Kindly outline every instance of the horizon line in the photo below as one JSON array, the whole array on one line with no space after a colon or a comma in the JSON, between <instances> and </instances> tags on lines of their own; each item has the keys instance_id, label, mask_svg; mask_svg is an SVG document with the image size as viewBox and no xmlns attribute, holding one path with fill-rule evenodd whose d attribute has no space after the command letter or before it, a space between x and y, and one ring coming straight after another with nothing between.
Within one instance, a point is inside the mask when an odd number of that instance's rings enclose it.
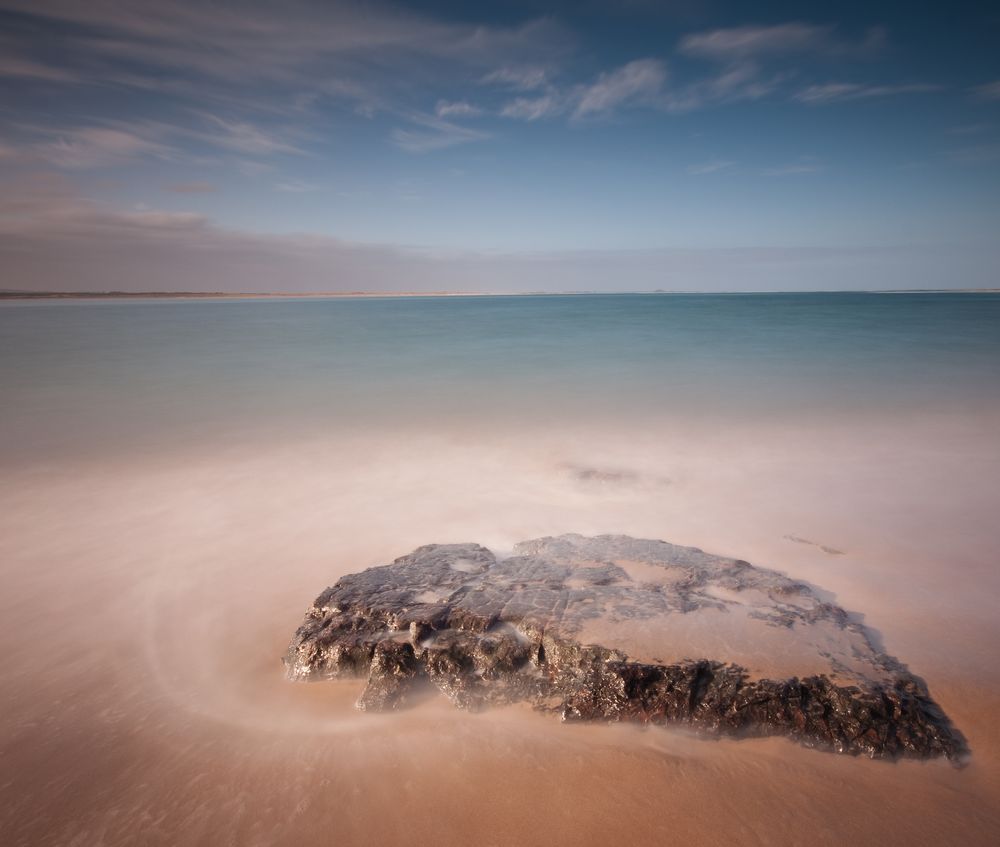
<instances>
[{"instance_id":1,"label":"horizon line","mask_svg":"<svg viewBox=\"0 0 1000 847\"><path fill-rule=\"evenodd\" d=\"M104 291L66 291L54 290L36 291L12 289L0 289L0 300L63 299L161 298L180 299L381 299L394 298L569 296L617 296L696 295L714 296L721 295L811 294L1000 293L1000 287L961 288L822 289L772 289L711 291L687 289L663 289L616 291L600 290L547 291L543 290L503 292L495 291L419 291L279 292L236 292L218 291L204 292L179 290L145 291L108 290Z\"/></svg>"}]
</instances>

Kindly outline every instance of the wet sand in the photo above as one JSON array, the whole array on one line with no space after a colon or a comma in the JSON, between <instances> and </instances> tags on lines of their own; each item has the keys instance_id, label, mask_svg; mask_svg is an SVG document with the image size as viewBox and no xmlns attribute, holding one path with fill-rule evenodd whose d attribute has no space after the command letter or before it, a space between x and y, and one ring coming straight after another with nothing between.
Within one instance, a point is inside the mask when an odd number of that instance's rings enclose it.
<instances>
[{"instance_id":1,"label":"wet sand","mask_svg":"<svg viewBox=\"0 0 1000 847\"><path fill-rule=\"evenodd\" d=\"M391 439L379 434L307 434L281 445L236 440L205 450L152 455L126 450L80 461L17 463L5 475L0 498L0 551L4 588L1 599L0 824L6 844L284 844L288 843L595 844L638 842L701 844L993 844L1000 836L1000 691L996 504L1000 462L994 418L964 418L798 427L575 429L562 432L456 427ZM677 730L567 725L517 707L471 716L434 697L399 716L367 715L351 708L361 684L286 683L279 658L310 599L344 573L388 561L425 542L478 541L501 553L520 539L564 532L619 532L674 541L773 567L821 588L876 629L882 646L927 680L932 694L967 737L973 756L963 769L944 762L874 762L807 750L782 739L708 741ZM580 470L616 468L618 476Z\"/></svg>"}]
</instances>

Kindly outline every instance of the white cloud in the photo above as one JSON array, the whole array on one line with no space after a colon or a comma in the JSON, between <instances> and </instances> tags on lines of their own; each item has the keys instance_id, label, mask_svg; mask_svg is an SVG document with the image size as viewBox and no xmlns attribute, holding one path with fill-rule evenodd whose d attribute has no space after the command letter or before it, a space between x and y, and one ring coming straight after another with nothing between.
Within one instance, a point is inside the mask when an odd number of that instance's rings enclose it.
<instances>
[{"instance_id":1,"label":"white cloud","mask_svg":"<svg viewBox=\"0 0 1000 847\"><path fill-rule=\"evenodd\" d=\"M834 27L795 22L768 26L756 26L750 25L691 34L680 40L679 51L687 55L728 62L741 59L793 54L812 53L839 54L872 51L882 46L885 40L885 32L880 28L870 28L862 41L854 42L837 39Z\"/></svg>"},{"instance_id":2,"label":"white cloud","mask_svg":"<svg viewBox=\"0 0 1000 847\"><path fill-rule=\"evenodd\" d=\"M177 154L175 149L159 141L122 129L111 127L83 127L52 133L56 136L53 140L36 143L30 147L30 153L59 167L74 169L103 167L146 156L152 156L163 159L174 159Z\"/></svg>"},{"instance_id":3,"label":"white cloud","mask_svg":"<svg viewBox=\"0 0 1000 847\"><path fill-rule=\"evenodd\" d=\"M184 126L153 121L128 121L113 120L94 125L68 128L29 126L18 127L25 140L22 146L23 157L43 160L62 168L76 169L97 168L143 158L193 162L205 164L213 161L181 147L181 141L193 140L209 146L238 153L260 156L283 154L307 155L294 140L243 121L232 121L209 114L200 114L201 124Z\"/></svg>"},{"instance_id":4,"label":"white cloud","mask_svg":"<svg viewBox=\"0 0 1000 847\"><path fill-rule=\"evenodd\" d=\"M633 61L614 70L602 73L592 83L578 85L562 92L548 84L545 92L536 96L519 96L503 105L500 116L529 122L569 112L574 120L606 116L620 108L642 106L656 108L665 107L664 85L667 78L667 69L662 61L648 58Z\"/></svg>"},{"instance_id":5,"label":"white cloud","mask_svg":"<svg viewBox=\"0 0 1000 847\"><path fill-rule=\"evenodd\" d=\"M466 101L453 101L439 100L436 105L435 112L438 118L459 117L474 117L482 114L482 109Z\"/></svg>"},{"instance_id":6,"label":"white cloud","mask_svg":"<svg viewBox=\"0 0 1000 847\"><path fill-rule=\"evenodd\" d=\"M548 73L544 68L536 67L525 67L519 68L505 67L487 74L480 81L487 84L494 84L523 91L531 91L546 87L548 83Z\"/></svg>"},{"instance_id":7,"label":"white cloud","mask_svg":"<svg viewBox=\"0 0 1000 847\"><path fill-rule=\"evenodd\" d=\"M454 73L457 66L467 78L479 78L491 68L518 69L554 62L571 48L572 35L550 16L510 26L451 22L389 4L370 4L330 0L326 2L247 3L242 0L219 0L210 4L195 0L131 0L127 3L99 0L82 3L75 0L0 0L0 10L57 22L63 26L28 29L40 33L34 46L60 58L60 66L44 66L30 60L3 59L0 68L21 76L117 84L170 93L203 102L252 93L264 109L294 110L314 93L353 99L370 111L382 108L406 87L416 68Z\"/></svg>"},{"instance_id":8,"label":"white cloud","mask_svg":"<svg viewBox=\"0 0 1000 847\"><path fill-rule=\"evenodd\" d=\"M678 89L668 91L664 98L664 107L671 112L685 112L703 108L713 105L759 99L772 93L785 78L780 74L763 76L757 65L751 62L743 62L725 68L715 75L696 81Z\"/></svg>"},{"instance_id":9,"label":"white cloud","mask_svg":"<svg viewBox=\"0 0 1000 847\"><path fill-rule=\"evenodd\" d=\"M578 94L578 101L573 114L576 118L606 114L625 104L653 104L660 96L668 74L664 63L655 59L643 59L633 61L614 71L601 74L594 83L581 89Z\"/></svg>"},{"instance_id":10,"label":"white cloud","mask_svg":"<svg viewBox=\"0 0 1000 847\"><path fill-rule=\"evenodd\" d=\"M809 56L816 55L857 57L876 52L885 43L885 32L880 28L871 28L861 40L844 39L838 36L835 27L796 22L767 26L749 25L690 34L682 39L678 47L679 53L689 57L709 60L720 64L722 69L719 73L697 81L670 93L667 106L673 111L688 111L710 105L760 99L774 92L795 73L789 68L779 72L770 69L775 60L792 56Z\"/></svg>"},{"instance_id":11,"label":"white cloud","mask_svg":"<svg viewBox=\"0 0 1000 847\"><path fill-rule=\"evenodd\" d=\"M564 110L563 103L556 94L547 94L536 98L528 98L520 97L513 100L503 106L500 113L502 117L531 121L558 114Z\"/></svg>"},{"instance_id":12,"label":"white cloud","mask_svg":"<svg viewBox=\"0 0 1000 847\"><path fill-rule=\"evenodd\" d=\"M617 69L600 74L593 83L578 85L565 91L549 86L544 94L534 97L517 97L501 107L500 116L532 121L569 112L575 120L588 117L606 116L618 109L642 107L670 112L681 113L719 104L758 99L772 93L785 78L782 74L764 75L754 62L741 62L723 67L719 72L679 87L667 86L668 72L665 63L660 60L647 58L633 61Z\"/></svg>"},{"instance_id":13,"label":"white cloud","mask_svg":"<svg viewBox=\"0 0 1000 847\"><path fill-rule=\"evenodd\" d=\"M907 94L932 93L943 89L938 85L917 83L915 84L877 85L854 83L829 83L809 86L793 95L793 99L809 104L821 104L838 101L879 98Z\"/></svg>"},{"instance_id":14,"label":"white cloud","mask_svg":"<svg viewBox=\"0 0 1000 847\"><path fill-rule=\"evenodd\" d=\"M228 120L207 113L204 117L208 125L208 129L175 129L175 131L197 138L212 145L249 155L292 154L303 154L302 148L276 133L267 131L247 122Z\"/></svg>"},{"instance_id":15,"label":"white cloud","mask_svg":"<svg viewBox=\"0 0 1000 847\"><path fill-rule=\"evenodd\" d=\"M395 128L391 134L391 139L396 146L410 153L424 153L472 142L481 141L490 138L490 133L469 128L432 116L417 113L409 116L410 120L420 128L414 129Z\"/></svg>"}]
</instances>

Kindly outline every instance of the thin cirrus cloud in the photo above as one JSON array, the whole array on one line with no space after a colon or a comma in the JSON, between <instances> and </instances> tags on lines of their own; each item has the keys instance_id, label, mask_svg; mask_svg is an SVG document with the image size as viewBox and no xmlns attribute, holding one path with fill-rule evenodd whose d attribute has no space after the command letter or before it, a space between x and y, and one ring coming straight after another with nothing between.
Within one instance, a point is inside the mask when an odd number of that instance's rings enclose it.
<instances>
[{"instance_id":1,"label":"thin cirrus cloud","mask_svg":"<svg viewBox=\"0 0 1000 847\"><path fill-rule=\"evenodd\" d=\"M713 160L711 161L690 165L686 168L686 172L692 175L704 175L718 172L733 167L736 163L730 160Z\"/></svg>"},{"instance_id":2,"label":"thin cirrus cloud","mask_svg":"<svg viewBox=\"0 0 1000 847\"><path fill-rule=\"evenodd\" d=\"M676 44L677 57L711 61L719 67L699 75L683 75L669 85L666 60L655 57L640 58L597 74L590 82L572 80L570 58L579 39L554 17L541 17L510 25L459 23L383 4L369 8L350 2L309 3L298 0L280 7L255 7L252 16L234 0L207 5L190 0L168 3L140 0L124 4L103 0L82 4L66 0L0 0L0 10L61 25L45 35L61 49L53 51L27 37L25 53L0 62L0 69L32 79L71 82L87 67L83 80L141 88L201 104L168 133L246 156L305 155L309 135L293 129L318 118L320 104L351 102L356 114L369 119L382 112L403 122L388 132L390 141L404 152L421 153L489 139L492 133L462 125L462 120L490 116L530 122L561 116L572 122L600 119L625 109L645 109L678 114L720 105L764 98L779 90L790 73L766 68L770 60L797 55L851 56L874 52L886 41L884 31L876 27L855 38L841 36L836 27L796 21L767 26L741 26L689 33ZM417 76L430 82L445 67L448 79L458 74L518 96L487 108L462 97L438 100L433 109L436 126L411 117L427 108L416 104L407 81ZM851 91L830 85L801 90L795 98L810 104L915 91L914 87L871 86ZM81 167L101 157L49 151L49 161ZM239 112L292 116L278 132ZM228 104L232 117L216 116L217 104ZM152 146L145 147L147 155L159 155Z\"/></svg>"},{"instance_id":3,"label":"thin cirrus cloud","mask_svg":"<svg viewBox=\"0 0 1000 847\"><path fill-rule=\"evenodd\" d=\"M146 157L173 159L179 155L177 149L167 144L123 129L112 127L84 127L71 129L56 133L51 139L32 144L26 151L26 156L43 160L58 167L74 170L102 167Z\"/></svg>"},{"instance_id":4,"label":"thin cirrus cloud","mask_svg":"<svg viewBox=\"0 0 1000 847\"><path fill-rule=\"evenodd\" d=\"M978 98L986 100L1000 100L1000 80L977 86L972 91Z\"/></svg>"},{"instance_id":5,"label":"thin cirrus cloud","mask_svg":"<svg viewBox=\"0 0 1000 847\"><path fill-rule=\"evenodd\" d=\"M872 56L880 52L886 41L885 30L880 27L870 28L861 39L842 38L833 26L794 22L766 26L740 26L689 34L681 39L677 49L679 54L689 59L708 60L722 67L721 71L694 81L669 96L669 110L677 112L690 111L714 105L761 99L779 90L797 71L796 67L772 68L776 61L786 62L793 57L822 57L826 58Z\"/></svg>"},{"instance_id":6,"label":"thin cirrus cloud","mask_svg":"<svg viewBox=\"0 0 1000 847\"><path fill-rule=\"evenodd\" d=\"M436 116L440 118L459 117L475 117L483 114L483 110L479 107L466 101L455 101L439 100L436 105L435 110Z\"/></svg>"},{"instance_id":7,"label":"thin cirrus cloud","mask_svg":"<svg viewBox=\"0 0 1000 847\"><path fill-rule=\"evenodd\" d=\"M634 60L614 71L602 74L594 83L580 91L573 114L575 118L608 113L623 105L653 105L661 94L667 75L665 63L655 59Z\"/></svg>"},{"instance_id":8,"label":"thin cirrus cloud","mask_svg":"<svg viewBox=\"0 0 1000 847\"><path fill-rule=\"evenodd\" d=\"M414 105L413 77L431 84L461 78L487 80L521 90L535 89L546 81L545 64L557 63L573 49L574 38L566 27L549 16L509 25L454 22L386 4L372 5L341 1L314 3L298 0L278 6L255 5L250 15L243 3L225 0L209 5L189 0L167 3L151 0L77 2L54 0L41 4L24 0L0 0L0 12L11 12L31 22L21 37L29 58L6 61L7 72L39 79L69 81L77 66L87 69L80 81L153 92L192 106L190 114L226 110L267 116L288 115L288 128L320 119L316 105L352 104L355 114L370 119L382 112L411 124ZM305 153L288 131L269 132L247 117L189 119L174 111L175 133L247 156ZM403 125L390 131L390 141L405 152L425 152L487 138L488 134L446 122L477 116L478 107L463 98L439 102L435 117L443 123L418 129Z\"/></svg>"},{"instance_id":9,"label":"thin cirrus cloud","mask_svg":"<svg viewBox=\"0 0 1000 847\"><path fill-rule=\"evenodd\" d=\"M739 63L724 67L720 72L668 91L661 102L666 111L679 114L737 102L758 100L772 94L783 81L783 74L765 74L755 63Z\"/></svg>"},{"instance_id":10,"label":"thin cirrus cloud","mask_svg":"<svg viewBox=\"0 0 1000 847\"><path fill-rule=\"evenodd\" d=\"M31 46L44 54L87 65L89 79L140 87L161 87L169 71L177 89L196 99L222 89L243 90L248 82L269 86L259 96L303 88L371 101L370 83L377 78L384 85L400 79L422 59L450 62L479 69L478 75L516 60L527 64L540 57L559 58L573 39L564 27L550 18L538 18L513 26L470 24L446 21L390 5L373 6L339 0L314 4L297 0L279 5L255 4L250 14L245 3L225 0L210 5L192 0L133 0L127 3L99 0L82 4L72 0L0 0L0 11L12 12L34 21L59 24L44 31ZM43 72L37 62L32 74L67 72L57 63L50 63Z\"/></svg>"},{"instance_id":11,"label":"thin cirrus cloud","mask_svg":"<svg viewBox=\"0 0 1000 847\"><path fill-rule=\"evenodd\" d=\"M813 85L799 91L793 95L793 99L803 103L814 105L835 102L889 97L897 95L931 93L942 91L943 87L939 85L918 83L890 85L875 85L855 83L829 83L818 85Z\"/></svg>"},{"instance_id":12,"label":"thin cirrus cloud","mask_svg":"<svg viewBox=\"0 0 1000 847\"><path fill-rule=\"evenodd\" d=\"M568 113L573 120L605 117L624 107L662 107L663 89L668 75L664 61L646 58L630 62L614 70L602 73L592 82L578 85L562 91L551 85L547 86L546 92L538 96L519 96L505 103L499 112L500 116L530 122Z\"/></svg>"},{"instance_id":13,"label":"thin cirrus cloud","mask_svg":"<svg viewBox=\"0 0 1000 847\"><path fill-rule=\"evenodd\" d=\"M414 113L408 117L413 126L407 128L397 127L392 131L391 138L395 145L406 152L421 154L482 140L489 138L490 134L484 131L460 125L455 122L429 115Z\"/></svg>"},{"instance_id":14,"label":"thin cirrus cloud","mask_svg":"<svg viewBox=\"0 0 1000 847\"><path fill-rule=\"evenodd\" d=\"M127 162L150 158L174 162L207 162L191 148L191 143L232 153L261 156L281 154L306 155L305 151L294 141L275 132L262 129L245 121L234 121L203 113L194 125L173 124L156 121L108 121L97 125L70 127L20 126L19 130L22 140L16 148L23 159L44 161L57 167L76 170L108 167Z\"/></svg>"},{"instance_id":15,"label":"thin cirrus cloud","mask_svg":"<svg viewBox=\"0 0 1000 847\"><path fill-rule=\"evenodd\" d=\"M753 58L808 53L834 55L875 51L883 46L886 38L884 29L876 26L868 30L862 40L854 41L838 37L835 27L796 22L767 26L744 26L720 29L687 35L680 42L679 51L687 55L728 62Z\"/></svg>"},{"instance_id":16,"label":"thin cirrus cloud","mask_svg":"<svg viewBox=\"0 0 1000 847\"><path fill-rule=\"evenodd\" d=\"M78 82L80 77L68 70L44 64L29 58L8 55L0 59L0 77L30 79L51 82Z\"/></svg>"},{"instance_id":17,"label":"thin cirrus cloud","mask_svg":"<svg viewBox=\"0 0 1000 847\"><path fill-rule=\"evenodd\" d=\"M545 87L549 81L549 73L545 68L535 67L503 67L489 73L481 78L481 83L498 85L521 91L533 91Z\"/></svg>"},{"instance_id":18,"label":"thin cirrus cloud","mask_svg":"<svg viewBox=\"0 0 1000 847\"><path fill-rule=\"evenodd\" d=\"M500 116L530 122L562 113L564 109L564 102L555 92L538 97L519 97L505 104L500 111Z\"/></svg>"},{"instance_id":19,"label":"thin cirrus cloud","mask_svg":"<svg viewBox=\"0 0 1000 847\"><path fill-rule=\"evenodd\" d=\"M302 155L305 151L298 144L276 132L265 130L246 121L225 119L214 115L207 114L203 116L207 126L202 130L184 130L184 133L218 147L226 148L237 153L253 155L288 154Z\"/></svg>"}]
</instances>

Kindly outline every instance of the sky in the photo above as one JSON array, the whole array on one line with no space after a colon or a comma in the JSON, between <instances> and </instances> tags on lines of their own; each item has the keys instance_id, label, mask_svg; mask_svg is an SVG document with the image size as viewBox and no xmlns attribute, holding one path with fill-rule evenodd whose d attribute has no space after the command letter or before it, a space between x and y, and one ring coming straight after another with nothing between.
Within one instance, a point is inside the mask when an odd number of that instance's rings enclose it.
<instances>
[{"instance_id":1,"label":"sky","mask_svg":"<svg viewBox=\"0 0 1000 847\"><path fill-rule=\"evenodd\" d=\"M1000 287L1000 6L984 3L755 3L631 0L388 3L228 0L0 0L0 290L299 292L782 290Z\"/></svg>"}]
</instances>

